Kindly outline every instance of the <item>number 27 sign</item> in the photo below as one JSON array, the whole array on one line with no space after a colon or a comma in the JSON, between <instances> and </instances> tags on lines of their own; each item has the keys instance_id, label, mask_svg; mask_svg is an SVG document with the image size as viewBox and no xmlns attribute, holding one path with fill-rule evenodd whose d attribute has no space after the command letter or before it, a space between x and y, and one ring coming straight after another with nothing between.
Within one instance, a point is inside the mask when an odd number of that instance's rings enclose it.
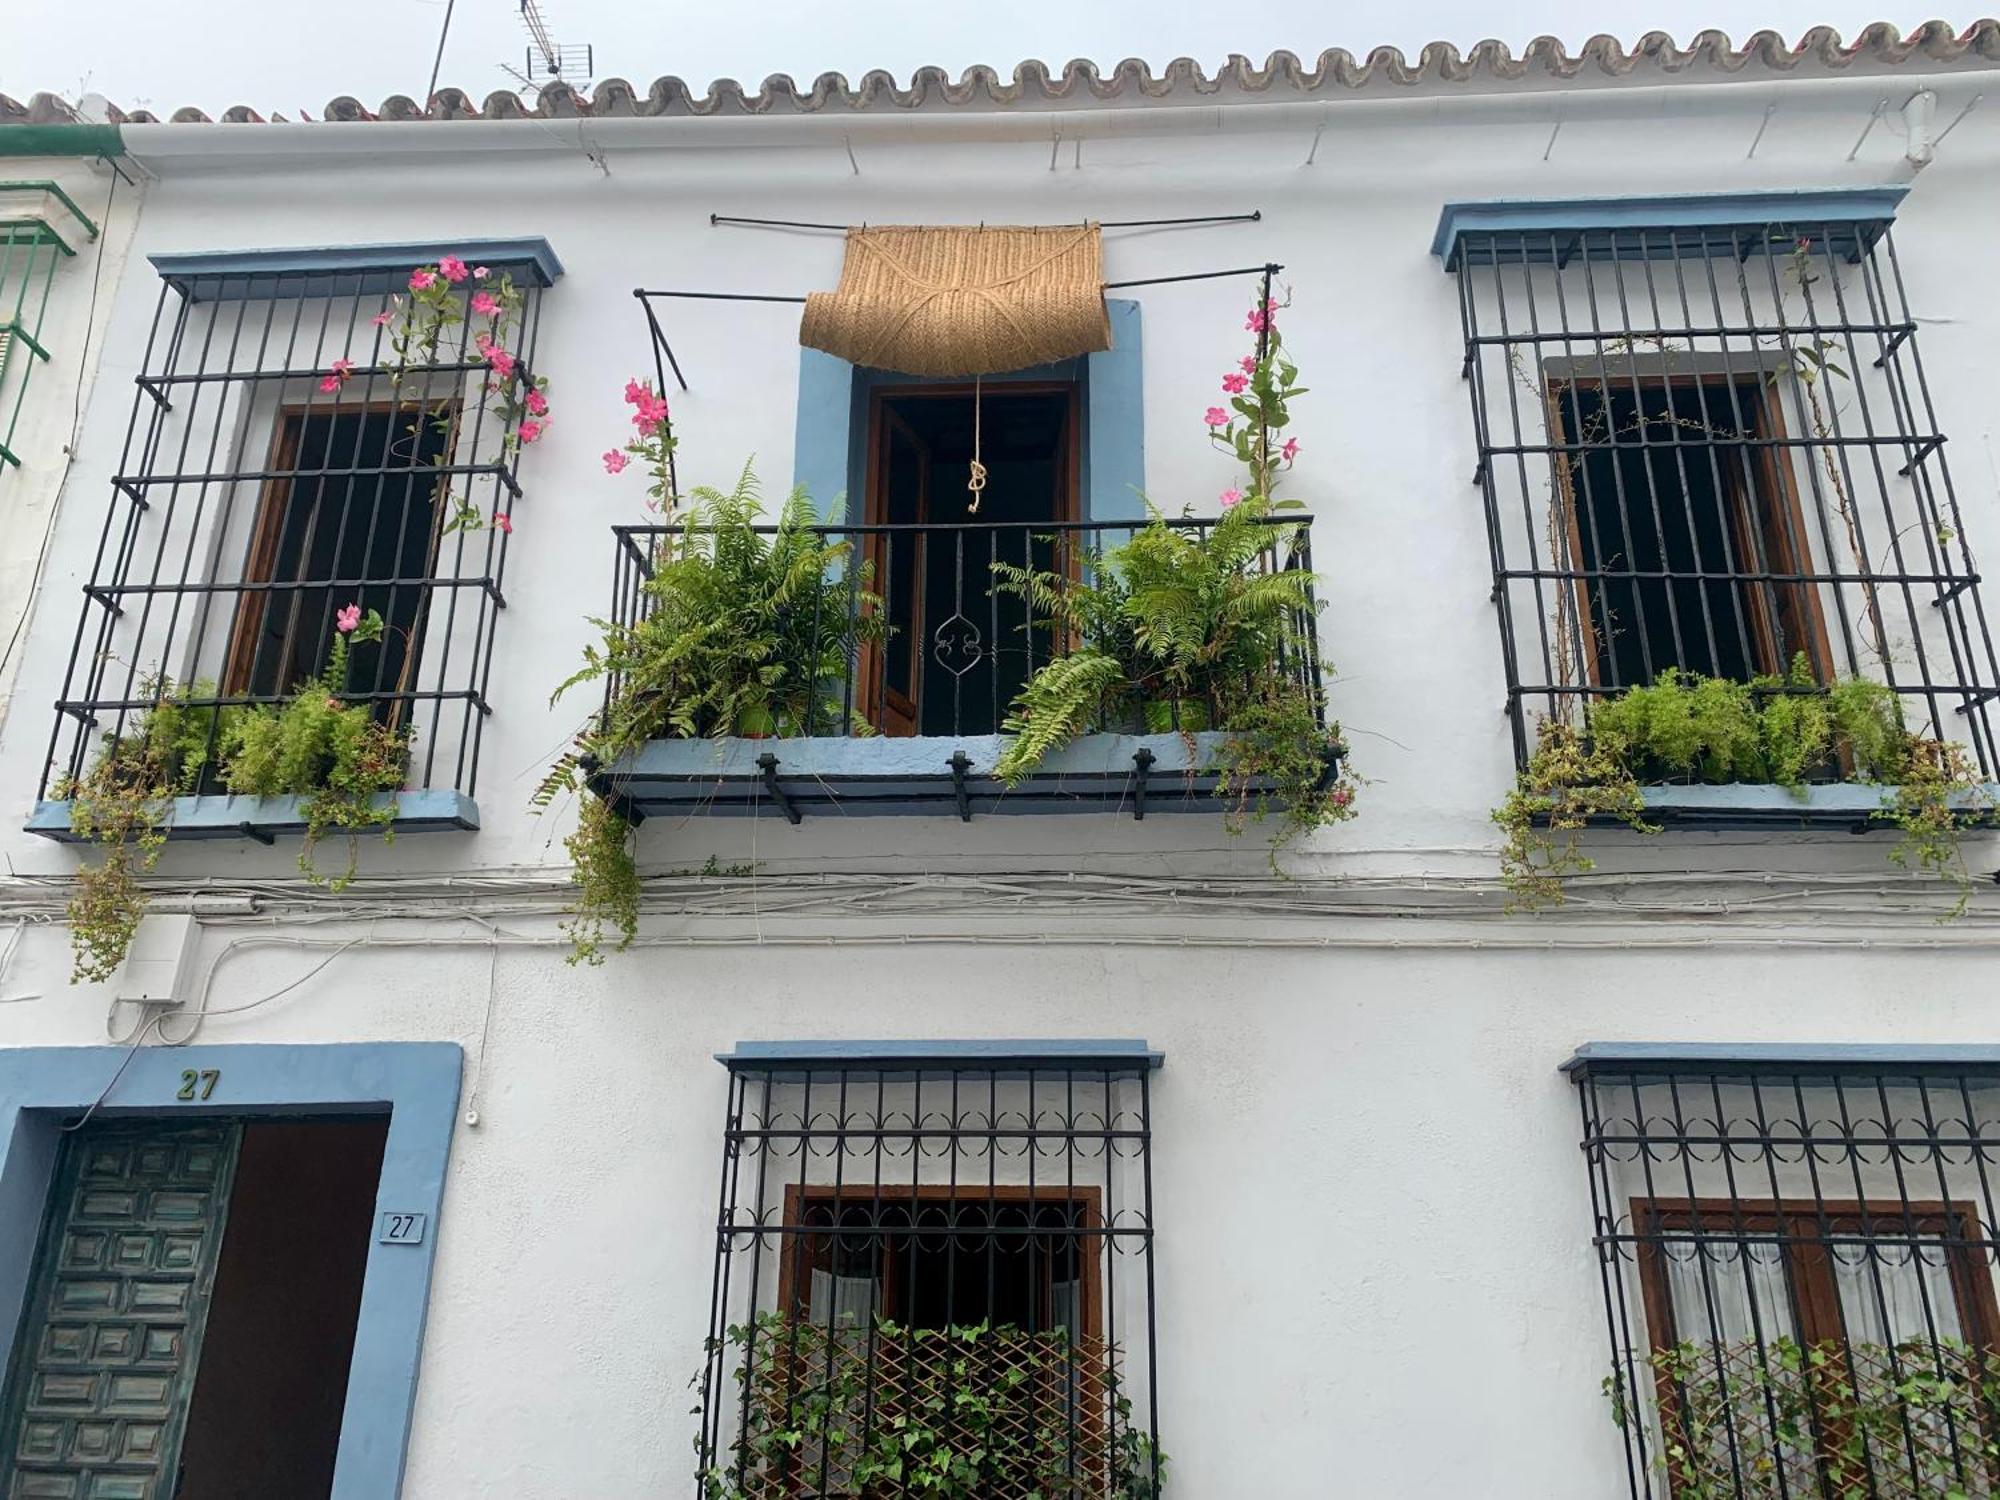
<instances>
[{"instance_id":1,"label":"number 27 sign","mask_svg":"<svg viewBox=\"0 0 2000 1500\"><path fill-rule=\"evenodd\" d=\"M381 1215L378 1239L380 1243L394 1245L421 1245L424 1241L428 1214L390 1211Z\"/></svg>"}]
</instances>

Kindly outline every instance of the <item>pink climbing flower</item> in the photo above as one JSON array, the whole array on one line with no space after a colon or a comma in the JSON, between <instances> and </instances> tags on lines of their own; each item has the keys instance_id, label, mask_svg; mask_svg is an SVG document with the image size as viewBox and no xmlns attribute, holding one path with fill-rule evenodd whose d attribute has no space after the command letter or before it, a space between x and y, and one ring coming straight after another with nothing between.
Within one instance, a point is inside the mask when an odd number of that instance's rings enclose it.
<instances>
[{"instance_id":1,"label":"pink climbing flower","mask_svg":"<svg viewBox=\"0 0 2000 1500\"><path fill-rule=\"evenodd\" d=\"M1239 362L1239 367L1245 375L1254 374L1258 363L1256 355L1245 355Z\"/></svg>"},{"instance_id":2,"label":"pink climbing flower","mask_svg":"<svg viewBox=\"0 0 2000 1500\"><path fill-rule=\"evenodd\" d=\"M510 516L504 512L496 511L493 517L493 526L503 533L511 535L513 529Z\"/></svg>"},{"instance_id":3,"label":"pink climbing flower","mask_svg":"<svg viewBox=\"0 0 2000 1500\"><path fill-rule=\"evenodd\" d=\"M1280 451L1282 458L1288 463L1295 460L1300 445L1296 438L1288 438L1281 446Z\"/></svg>"},{"instance_id":4,"label":"pink climbing flower","mask_svg":"<svg viewBox=\"0 0 2000 1500\"><path fill-rule=\"evenodd\" d=\"M1210 427L1221 427L1227 425L1229 421L1229 415L1222 407L1212 406L1205 412L1204 421Z\"/></svg>"},{"instance_id":5,"label":"pink climbing flower","mask_svg":"<svg viewBox=\"0 0 2000 1500\"><path fill-rule=\"evenodd\" d=\"M544 417L548 413L549 404L542 390L531 388L524 398L525 407L529 414L536 417Z\"/></svg>"},{"instance_id":6,"label":"pink climbing flower","mask_svg":"<svg viewBox=\"0 0 2000 1500\"><path fill-rule=\"evenodd\" d=\"M504 379L512 376L516 368L516 357L496 342L489 341L481 350L496 375Z\"/></svg>"},{"instance_id":7,"label":"pink climbing flower","mask_svg":"<svg viewBox=\"0 0 2000 1500\"><path fill-rule=\"evenodd\" d=\"M465 261L455 256L447 255L440 258L437 271L448 281L455 284L464 280L469 274Z\"/></svg>"},{"instance_id":8,"label":"pink climbing flower","mask_svg":"<svg viewBox=\"0 0 2000 1500\"><path fill-rule=\"evenodd\" d=\"M616 449L606 450L603 456L604 469L607 474L614 475L621 473L628 465L630 461L625 453Z\"/></svg>"},{"instance_id":9,"label":"pink climbing flower","mask_svg":"<svg viewBox=\"0 0 2000 1500\"><path fill-rule=\"evenodd\" d=\"M329 367L329 373L319 382L319 388L322 392L329 393L337 392L350 377L354 367L352 359L340 358L333 361Z\"/></svg>"},{"instance_id":10,"label":"pink climbing flower","mask_svg":"<svg viewBox=\"0 0 2000 1500\"><path fill-rule=\"evenodd\" d=\"M1232 487L1221 492L1219 498L1220 505L1226 510L1234 507L1243 500L1244 494L1240 489Z\"/></svg>"},{"instance_id":11,"label":"pink climbing flower","mask_svg":"<svg viewBox=\"0 0 2000 1500\"><path fill-rule=\"evenodd\" d=\"M1224 392L1232 395L1239 394L1247 388L1248 381L1245 375L1235 373L1231 373L1224 376L1222 382L1222 388Z\"/></svg>"},{"instance_id":12,"label":"pink climbing flower","mask_svg":"<svg viewBox=\"0 0 2000 1500\"><path fill-rule=\"evenodd\" d=\"M409 280L409 288L413 291L422 291L426 290L435 284L438 278L435 272L429 268L421 267L413 271Z\"/></svg>"},{"instance_id":13,"label":"pink climbing flower","mask_svg":"<svg viewBox=\"0 0 2000 1500\"><path fill-rule=\"evenodd\" d=\"M352 603L337 611L335 619L336 629L342 634L348 634L357 629L361 620L361 611L358 603Z\"/></svg>"},{"instance_id":14,"label":"pink climbing flower","mask_svg":"<svg viewBox=\"0 0 2000 1500\"><path fill-rule=\"evenodd\" d=\"M1330 799L1334 807L1344 809L1350 805L1353 799L1353 792L1351 788L1345 785L1335 786L1330 795Z\"/></svg>"},{"instance_id":15,"label":"pink climbing flower","mask_svg":"<svg viewBox=\"0 0 2000 1500\"><path fill-rule=\"evenodd\" d=\"M650 387L635 379L629 379L625 388L624 397L626 404L636 406L650 395Z\"/></svg>"},{"instance_id":16,"label":"pink climbing flower","mask_svg":"<svg viewBox=\"0 0 2000 1500\"><path fill-rule=\"evenodd\" d=\"M330 712L338 712L342 707L341 701L336 697L328 696L325 701L325 707Z\"/></svg>"},{"instance_id":17,"label":"pink climbing flower","mask_svg":"<svg viewBox=\"0 0 2000 1500\"><path fill-rule=\"evenodd\" d=\"M472 272L473 277L478 280L486 280L491 274L488 267L482 265L474 268Z\"/></svg>"},{"instance_id":18,"label":"pink climbing flower","mask_svg":"<svg viewBox=\"0 0 2000 1500\"><path fill-rule=\"evenodd\" d=\"M385 308L370 320L377 327L385 327L393 320L394 314L393 308Z\"/></svg>"},{"instance_id":19,"label":"pink climbing flower","mask_svg":"<svg viewBox=\"0 0 2000 1500\"><path fill-rule=\"evenodd\" d=\"M531 418L522 422L518 430L518 434L522 443L532 443L538 440L543 434L546 424Z\"/></svg>"},{"instance_id":20,"label":"pink climbing flower","mask_svg":"<svg viewBox=\"0 0 2000 1500\"><path fill-rule=\"evenodd\" d=\"M1268 313L1262 308L1252 308L1247 316L1245 327L1247 331L1260 333L1266 330L1269 323Z\"/></svg>"},{"instance_id":21,"label":"pink climbing flower","mask_svg":"<svg viewBox=\"0 0 2000 1500\"><path fill-rule=\"evenodd\" d=\"M643 434L650 433L666 421L669 415L668 402L646 390L635 404L637 409L633 418L634 425Z\"/></svg>"},{"instance_id":22,"label":"pink climbing flower","mask_svg":"<svg viewBox=\"0 0 2000 1500\"><path fill-rule=\"evenodd\" d=\"M489 317L498 317L501 310L500 304L490 292L481 290L474 293L469 302L470 311L475 315Z\"/></svg>"}]
</instances>

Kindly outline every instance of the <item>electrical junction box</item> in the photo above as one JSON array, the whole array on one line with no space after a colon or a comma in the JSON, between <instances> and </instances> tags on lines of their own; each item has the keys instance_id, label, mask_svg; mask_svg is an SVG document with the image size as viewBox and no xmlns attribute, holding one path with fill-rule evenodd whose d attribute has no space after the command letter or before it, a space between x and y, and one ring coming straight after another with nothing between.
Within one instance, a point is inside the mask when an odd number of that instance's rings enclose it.
<instances>
[{"instance_id":1,"label":"electrical junction box","mask_svg":"<svg viewBox=\"0 0 2000 1500\"><path fill-rule=\"evenodd\" d=\"M199 923L192 914L150 914L142 918L114 984L118 1001L137 1005L170 1006L182 1003L183 975L193 957Z\"/></svg>"}]
</instances>

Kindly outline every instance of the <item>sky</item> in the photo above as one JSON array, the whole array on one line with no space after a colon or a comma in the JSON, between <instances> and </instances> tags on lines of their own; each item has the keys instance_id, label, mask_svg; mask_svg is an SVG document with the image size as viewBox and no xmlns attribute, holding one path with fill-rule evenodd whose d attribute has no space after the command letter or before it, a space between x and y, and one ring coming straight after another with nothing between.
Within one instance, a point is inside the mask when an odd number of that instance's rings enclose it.
<instances>
[{"instance_id":1,"label":"sky","mask_svg":"<svg viewBox=\"0 0 2000 1500\"><path fill-rule=\"evenodd\" d=\"M1766 27L1793 38L1817 23L1850 35L1871 20L1888 19L1905 28L1934 16L1962 27L1981 13L1977 6L1884 17L1879 0L1656 0L1643 6L1604 0L1528 0L1505 8L1461 0L924 0L536 0L556 42L594 48L595 78L621 76L643 88L659 75L675 74L694 84L729 76L753 85L775 72L808 80L820 73L888 69L904 81L916 66L992 64L1004 72L1026 57L1058 64L1082 56L1106 66L1130 55L1158 64L1184 54L1212 67L1236 51L1259 59L1281 47L1308 57L1338 45L1358 55L1386 43L1410 53L1439 38L1463 48L1491 36L1518 48L1538 34L1556 35L1572 49L1600 30L1629 42L1654 29L1683 41L1709 26L1739 38ZM263 114L319 115L328 99L351 93L372 107L390 94L425 95L448 0L2 0L0 91L21 99L43 89L73 98L86 91L163 116L188 104L212 113L243 103ZM464 88L476 98L518 85L503 65L523 68L527 39L519 0L455 0L439 84Z\"/></svg>"}]
</instances>

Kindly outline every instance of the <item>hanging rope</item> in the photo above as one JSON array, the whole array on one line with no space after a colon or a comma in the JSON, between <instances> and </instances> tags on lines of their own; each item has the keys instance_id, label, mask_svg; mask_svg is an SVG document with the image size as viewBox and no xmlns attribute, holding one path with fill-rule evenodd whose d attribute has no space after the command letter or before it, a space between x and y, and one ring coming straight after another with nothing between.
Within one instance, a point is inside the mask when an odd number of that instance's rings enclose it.
<instances>
[{"instance_id":1,"label":"hanging rope","mask_svg":"<svg viewBox=\"0 0 2000 1500\"><path fill-rule=\"evenodd\" d=\"M975 375L975 391L973 453L969 468L968 489L970 497L967 514L977 514L987 480L987 471L981 459L982 396L982 381Z\"/></svg>"}]
</instances>

